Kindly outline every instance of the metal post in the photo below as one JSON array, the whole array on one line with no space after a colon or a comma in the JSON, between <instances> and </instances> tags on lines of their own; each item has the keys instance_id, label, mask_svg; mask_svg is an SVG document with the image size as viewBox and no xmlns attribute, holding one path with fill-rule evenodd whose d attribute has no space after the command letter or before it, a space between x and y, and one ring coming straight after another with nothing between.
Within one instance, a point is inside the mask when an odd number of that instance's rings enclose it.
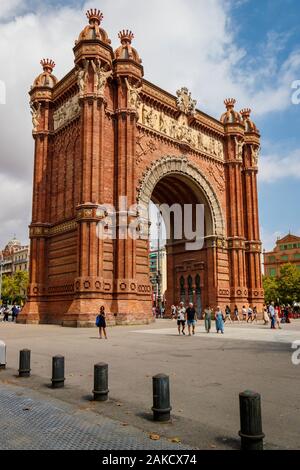
<instances>
[{"instance_id":1,"label":"metal post","mask_svg":"<svg viewBox=\"0 0 300 470\"><path fill-rule=\"evenodd\" d=\"M159 374L153 377L153 405L152 409L154 422L155 421L165 422L170 420L170 414L171 410L170 401L170 396L169 377L164 374Z\"/></svg>"},{"instance_id":2,"label":"metal post","mask_svg":"<svg viewBox=\"0 0 300 470\"><path fill-rule=\"evenodd\" d=\"M250 391L246 391L239 394L240 408L240 417L241 429L239 433L241 440L241 450L263 450L263 440L265 436L262 430L261 401L261 397L258 393Z\"/></svg>"},{"instance_id":3,"label":"metal post","mask_svg":"<svg viewBox=\"0 0 300 470\"><path fill-rule=\"evenodd\" d=\"M94 387L93 392L95 401L107 401L108 399L108 395L109 391L108 386L108 365L105 363L99 363L95 365L94 366Z\"/></svg>"},{"instance_id":4,"label":"metal post","mask_svg":"<svg viewBox=\"0 0 300 470\"><path fill-rule=\"evenodd\" d=\"M30 377L30 370L31 372L30 365L30 361L31 351L26 349L20 351L19 360L19 377Z\"/></svg>"},{"instance_id":5,"label":"metal post","mask_svg":"<svg viewBox=\"0 0 300 470\"><path fill-rule=\"evenodd\" d=\"M2 341L0 341L0 369L5 369L6 367L6 344Z\"/></svg>"},{"instance_id":6,"label":"metal post","mask_svg":"<svg viewBox=\"0 0 300 470\"><path fill-rule=\"evenodd\" d=\"M64 362L64 357L59 355L58 355L52 358L52 387L55 388L63 388L65 379L64 374L65 365Z\"/></svg>"}]
</instances>

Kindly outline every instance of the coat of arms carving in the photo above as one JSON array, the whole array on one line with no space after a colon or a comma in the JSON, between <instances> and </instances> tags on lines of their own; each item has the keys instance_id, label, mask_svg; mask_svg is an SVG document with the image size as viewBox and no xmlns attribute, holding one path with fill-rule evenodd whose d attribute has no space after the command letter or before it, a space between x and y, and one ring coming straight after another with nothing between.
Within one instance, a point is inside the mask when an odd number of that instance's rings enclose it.
<instances>
[{"instance_id":1,"label":"coat of arms carving","mask_svg":"<svg viewBox=\"0 0 300 470\"><path fill-rule=\"evenodd\" d=\"M196 111L196 109L197 101L192 99L191 93L186 87L182 87L181 89L177 91L177 106L179 110L188 115L194 115Z\"/></svg>"}]
</instances>

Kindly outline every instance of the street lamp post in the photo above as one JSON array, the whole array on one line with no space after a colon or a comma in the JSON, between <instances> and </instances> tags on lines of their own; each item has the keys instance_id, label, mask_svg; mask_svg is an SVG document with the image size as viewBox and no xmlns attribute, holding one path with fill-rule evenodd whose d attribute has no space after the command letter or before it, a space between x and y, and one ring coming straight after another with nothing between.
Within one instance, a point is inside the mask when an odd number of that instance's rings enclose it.
<instances>
[{"instance_id":1,"label":"street lamp post","mask_svg":"<svg viewBox=\"0 0 300 470\"><path fill-rule=\"evenodd\" d=\"M162 307L161 300L161 255L160 250L161 250L160 246L161 228L161 213L159 212L157 216L157 220L158 238L158 243L157 264L157 298L159 310L160 315L161 313L161 305Z\"/></svg>"}]
</instances>

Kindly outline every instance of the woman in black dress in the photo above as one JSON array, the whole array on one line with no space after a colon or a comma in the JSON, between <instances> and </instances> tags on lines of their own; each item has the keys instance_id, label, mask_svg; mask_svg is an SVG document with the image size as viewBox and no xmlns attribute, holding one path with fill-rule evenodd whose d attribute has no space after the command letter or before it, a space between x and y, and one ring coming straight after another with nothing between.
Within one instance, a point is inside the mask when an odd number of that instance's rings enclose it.
<instances>
[{"instance_id":1,"label":"woman in black dress","mask_svg":"<svg viewBox=\"0 0 300 470\"><path fill-rule=\"evenodd\" d=\"M98 317L98 321L99 333L100 339L102 339L102 329L105 339L107 339L106 328L106 318L105 309L103 305L100 309L100 313Z\"/></svg>"}]
</instances>

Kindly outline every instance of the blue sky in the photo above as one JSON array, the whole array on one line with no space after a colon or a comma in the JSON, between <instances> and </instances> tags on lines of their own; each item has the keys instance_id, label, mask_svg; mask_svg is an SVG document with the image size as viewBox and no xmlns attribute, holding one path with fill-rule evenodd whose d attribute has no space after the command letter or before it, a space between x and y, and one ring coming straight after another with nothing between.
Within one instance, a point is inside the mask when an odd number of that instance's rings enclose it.
<instances>
[{"instance_id":1,"label":"blue sky","mask_svg":"<svg viewBox=\"0 0 300 470\"><path fill-rule=\"evenodd\" d=\"M248 61L252 54L253 61L257 60L257 52L261 52L262 45L267 42L268 35L273 34L277 37L277 43L278 51L275 57L278 65L285 61L288 54L300 48L300 30L299 26L300 8L300 2L296 0L262 0L258 2L251 1L241 2L240 6L232 10L232 20L237 30L237 35L240 45L248 50ZM273 181L270 174L270 181L260 181L259 187L260 213L262 228L271 235L276 232L284 233L289 230L300 235L300 210L299 206L300 194L300 173L295 171L295 175ZM296 106L291 103L287 108L281 111L272 112L255 120L262 134L262 155L269 149L279 153L282 157L300 148L300 105ZM300 75L294 76L295 80L300 79Z\"/></svg>"},{"instance_id":2,"label":"blue sky","mask_svg":"<svg viewBox=\"0 0 300 470\"><path fill-rule=\"evenodd\" d=\"M1 164L0 169L0 246L15 233L25 243L30 219L33 148L27 90L40 70L39 62L42 57L52 57L56 63L55 74L59 79L72 68L74 41L86 23L85 10L90 7L102 9L104 16L103 26L111 36L113 48L118 45L117 33L121 29L129 27L135 32L134 44L143 59L145 77L174 94L182 86L188 86L198 102L198 108L218 118L224 110L223 99L233 96L238 100L237 109L252 107L252 117L262 133L262 145L259 180L260 215L263 242L267 250L273 246L278 235L285 235L289 230L300 235L299 199L300 195L300 105L292 105L292 82L300 79L300 0L167 0L153 0L149 2L142 0L61 1L57 0L0 0L0 62L6 65L0 69L0 78L7 86L7 106L0 105Z\"/></svg>"}]
</instances>

